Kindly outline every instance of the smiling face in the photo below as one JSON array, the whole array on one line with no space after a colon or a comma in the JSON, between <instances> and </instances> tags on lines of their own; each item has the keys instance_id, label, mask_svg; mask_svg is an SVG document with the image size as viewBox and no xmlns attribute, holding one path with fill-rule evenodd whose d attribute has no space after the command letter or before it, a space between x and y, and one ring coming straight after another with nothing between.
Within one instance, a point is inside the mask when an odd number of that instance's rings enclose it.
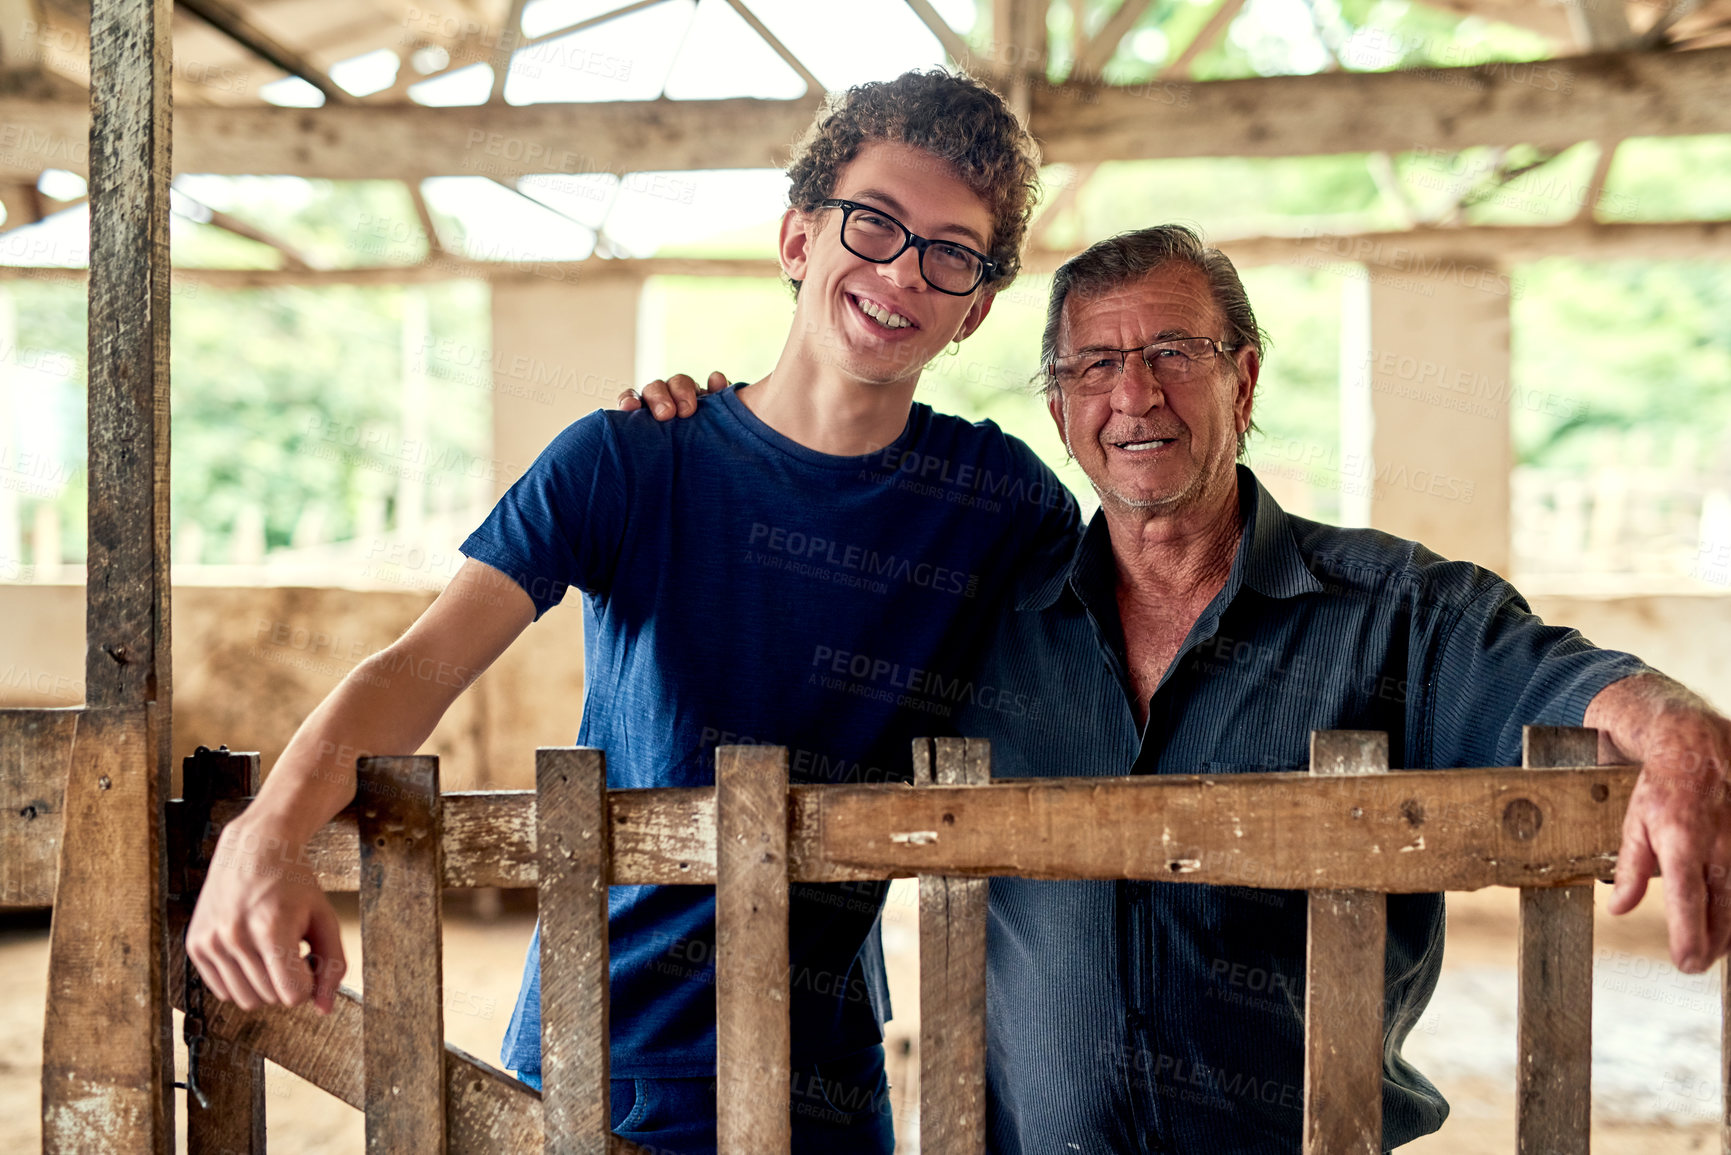
<instances>
[{"instance_id":1,"label":"smiling face","mask_svg":"<svg viewBox=\"0 0 1731 1155\"><path fill-rule=\"evenodd\" d=\"M1235 460L1238 436L1249 427L1252 397L1259 367L1255 352L1247 348L1214 357L1208 374L1182 387L1164 391L1138 355L1128 356L1122 378L1110 393L1075 397L1055 391L1048 395L1049 409L1067 446L1110 510L1168 514L1229 500L1236 494ZM1066 356L1091 349L1141 347L1158 340L1186 336L1225 340L1225 322L1202 273L1188 265L1171 263L1139 279L1093 295L1070 297L1065 303L1058 353Z\"/></svg>"},{"instance_id":2,"label":"smiling face","mask_svg":"<svg viewBox=\"0 0 1731 1155\"><path fill-rule=\"evenodd\" d=\"M989 312L992 295L982 287L963 297L932 290L920 273L918 250L911 246L891 262L878 265L848 251L841 243L842 211L832 208L807 214L791 209L783 218L780 252L784 270L800 284L794 329L805 357L857 382L880 385L913 382L926 364L950 342L970 335ZM840 172L831 196L883 209L920 237L954 241L983 252L990 248L992 220L989 208L956 174L946 162L922 150L892 141L868 142Z\"/></svg>"}]
</instances>

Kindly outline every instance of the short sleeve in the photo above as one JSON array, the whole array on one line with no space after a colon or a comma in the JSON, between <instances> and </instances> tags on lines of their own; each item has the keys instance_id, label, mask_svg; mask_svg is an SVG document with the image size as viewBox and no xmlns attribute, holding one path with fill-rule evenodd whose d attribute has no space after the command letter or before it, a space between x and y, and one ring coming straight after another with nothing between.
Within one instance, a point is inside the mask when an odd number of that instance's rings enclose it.
<instances>
[{"instance_id":1,"label":"short sleeve","mask_svg":"<svg viewBox=\"0 0 1731 1155\"><path fill-rule=\"evenodd\" d=\"M502 497L478 529L459 548L464 555L501 571L519 584L535 603L537 619L561 601L568 587L604 594L616 569L628 513L629 478L608 413L595 413L565 428Z\"/></svg>"},{"instance_id":2,"label":"short sleeve","mask_svg":"<svg viewBox=\"0 0 1731 1155\"><path fill-rule=\"evenodd\" d=\"M1593 697L1612 683L1650 670L1639 658L1623 652L1598 648L1573 628L1545 624L1509 583L1479 570L1484 587L1441 624L1427 677L1429 765L1440 767L1519 764L1523 725L1579 726Z\"/></svg>"},{"instance_id":3,"label":"short sleeve","mask_svg":"<svg viewBox=\"0 0 1731 1155\"><path fill-rule=\"evenodd\" d=\"M1019 567L1031 573L1047 573L1055 566L1066 564L1074 551L1082 527L1078 504L1066 486L1026 443L1013 435L1004 434L1012 468L1026 481L1021 488L1023 509L1018 510L1018 516L1027 529L1017 561Z\"/></svg>"}]
</instances>

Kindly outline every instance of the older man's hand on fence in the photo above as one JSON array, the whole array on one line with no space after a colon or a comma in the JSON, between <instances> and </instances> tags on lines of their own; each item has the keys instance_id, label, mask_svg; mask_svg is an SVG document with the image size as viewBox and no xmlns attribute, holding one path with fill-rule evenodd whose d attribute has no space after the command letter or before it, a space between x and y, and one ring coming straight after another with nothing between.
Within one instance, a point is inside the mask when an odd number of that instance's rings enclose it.
<instances>
[{"instance_id":1,"label":"older man's hand on fence","mask_svg":"<svg viewBox=\"0 0 1731 1155\"><path fill-rule=\"evenodd\" d=\"M701 396L721 392L729 386L728 376L720 371L711 371L704 387L699 387L691 376L684 374L676 374L666 379L658 379L645 385L642 390L629 389L619 395L617 405L619 409L628 412L647 407L657 420L664 421L676 417L690 417L696 412L697 399Z\"/></svg>"},{"instance_id":2,"label":"older man's hand on fence","mask_svg":"<svg viewBox=\"0 0 1731 1155\"><path fill-rule=\"evenodd\" d=\"M1654 674L1628 678L1603 690L1589 706L1584 724L1600 728L1625 758L1643 763L1626 815L1609 912L1615 915L1631 911L1643 898L1650 877L1664 878L1670 948L1673 962L1684 972L1700 973L1731 947L1731 797L1726 786L1731 763L1731 721L1711 709L1697 696L1668 678Z\"/></svg>"},{"instance_id":3,"label":"older man's hand on fence","mask_svg":"<svg viewBox=\"0 0 1731 1155\"><path fill-rule=\"evenodd\" d=\"M246 823L244 816L229 824L221 835L187 933L187 954L208 990L248 1011L271 1002L293 1007L311 998L321 1013L330 1013L346 965L337 917L304 857L303 848L277 831ZM310 953L302 957L301 942L309 944Z\"/></svg>"}]
</instances>

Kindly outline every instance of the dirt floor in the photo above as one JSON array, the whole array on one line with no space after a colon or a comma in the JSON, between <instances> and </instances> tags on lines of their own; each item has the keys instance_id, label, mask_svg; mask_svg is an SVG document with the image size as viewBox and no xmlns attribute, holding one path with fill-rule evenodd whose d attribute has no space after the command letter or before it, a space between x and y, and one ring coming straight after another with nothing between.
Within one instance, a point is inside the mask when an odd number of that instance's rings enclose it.
<instances>
[{"instance_id":1,"label":"dirt floor","mask_svg":"<svg viewBox=\"0 0 1731 1155\"><path fill-rule=\"evenodd\" d=\"M1593 1150L1600 1155L1668 1155L1715 1150L1719 1112L1719 975L1682 976L1666 960L1662 906L1651 897L1636 914L1620 920L1599 914L1595 953ZM1453 1107L1442 1131L1402 1149L1404 1155L1498 1155L1513 1151L1515 891L1450 895L1445 971L1436 996L1405 1049L1407 1057L1438 1084ZM534 922L527 911L489 912L465 894L449 900L445 926L446 1033L451 1043L495 1064ZM39 1060L47 966L47 919L26 917L0 926L0 1044L0 1150L20 1151L39 1147ZM898 883L886 913L885 938L898 1017L888 1039L901 1152L918 1152L913 1102L917 1021L914 957L918 937L910 883ZM281 1070L269 1068L270 1150L278 1155L332 1155L363 1150L361 1115ZM351 907L345 914L345 942L358 986L358 927Z\"/></svg>"}]
</instances>

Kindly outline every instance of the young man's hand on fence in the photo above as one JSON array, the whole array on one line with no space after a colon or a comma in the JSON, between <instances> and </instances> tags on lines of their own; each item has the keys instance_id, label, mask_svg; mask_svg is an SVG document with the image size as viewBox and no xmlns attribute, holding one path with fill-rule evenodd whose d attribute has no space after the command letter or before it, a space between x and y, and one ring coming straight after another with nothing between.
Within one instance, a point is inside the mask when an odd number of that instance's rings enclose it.
<instances>
[{"instance_id":1,"label":"young man's hand on fence","mask_svg":"<svg viewBox=\"0 0 1731 1155\"><path fill-rule=\"evenodd\" d=\"M285 832L246 822L244 815L224 828L187 934L187 954L211 993L248 1011L271 1002L293 1007L311 998L321 1013L330 1013L346 965L337 917L304 857L304 849ZM304 940L311 952L303 958L299 949Z\"/></svg>"}]
</instances>

